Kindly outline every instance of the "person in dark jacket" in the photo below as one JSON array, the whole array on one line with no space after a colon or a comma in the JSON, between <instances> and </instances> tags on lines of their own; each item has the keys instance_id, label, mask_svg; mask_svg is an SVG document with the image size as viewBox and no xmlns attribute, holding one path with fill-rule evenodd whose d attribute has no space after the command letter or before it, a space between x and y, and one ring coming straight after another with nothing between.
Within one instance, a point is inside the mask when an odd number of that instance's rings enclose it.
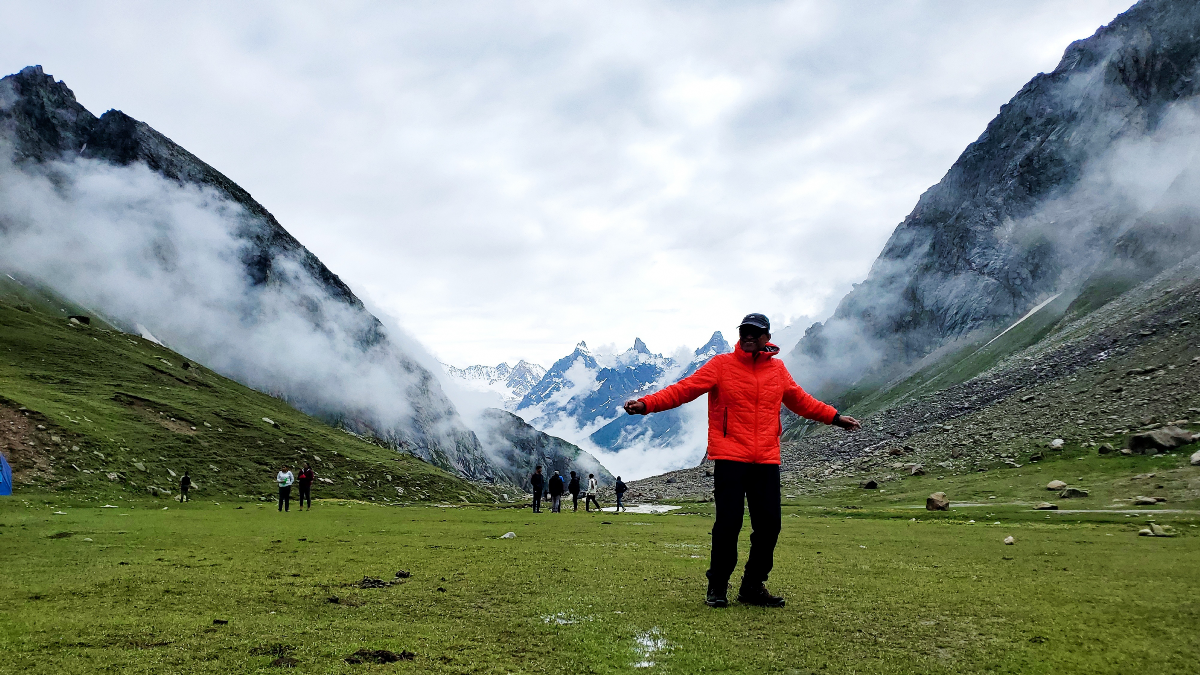
<instances>
[{"instance_id":1,"label":"person in dark jacket","mask_svg":"<svg viewBox=\"0 0 1200 675\"><path fill-rule=\"evenodd\" d=\"M614 486L616 498L616 513L619 513L623 507L623 497L628 488L622 481L621 477L617 476L615 486Z\"/></svg>"},{"instance_id":2,"label":"person in dark jacket","mask_svg":"<svg viewBox=\"0 0 1200 675\"><path fill-rule=\"evenodd\" d=\"M315 479L315 473L311 466L306 462L303 469L297 477L299 489L299 501L300 509L304 510L305 501L307 500L308 506L308 510L311 511L311 488L312 484Z\"/></svg>"},{"instance_id":3,"label":"person in dark jacket","mask_svg":"<svg viewBox=\"0 0 1200 675\"><path fill-rule=\"evenodd\" d=\"M564 491L564 479L557 470L548 481L548 491L552 500L552 513L561 513L561 507L562 495Z\"/></svg>"},{"instance_id":4,"label":"person in dark jacket","mask_svg":"<svg viewBox=\"0 0 1200 675\"><path fill-rule=\"evenodd\" d=\"M577 511L578 500L581 489L579 478L575 471L570 471L571 479L568 485L568 490L571 494L573 498L573 511Z\"/></svg>"},{"instance_id":5,"label":"person in dark jacket","mask_svg":"<svg viewBox=\"0 0 1200 675\"><path fill-rule=\"evenodd\" d=\"M545 483L545 479L542 473L542 466L539 465L535 467L535 473L531 476L530 481L533 492L533 513L541 513L541 504Z\"/></svg>"},{"instance_id":6,"label":"person in dark jacket","mask_svg":"<svg viewBox=\"0 0 1200 675\"><path fill-rule=\"evenodd\" d=\"M191 481L189 473L186 470L180 481L180 502L182 503L190 500L189 495L189 491L191 487Z\"/></svg>"}]
</instances>

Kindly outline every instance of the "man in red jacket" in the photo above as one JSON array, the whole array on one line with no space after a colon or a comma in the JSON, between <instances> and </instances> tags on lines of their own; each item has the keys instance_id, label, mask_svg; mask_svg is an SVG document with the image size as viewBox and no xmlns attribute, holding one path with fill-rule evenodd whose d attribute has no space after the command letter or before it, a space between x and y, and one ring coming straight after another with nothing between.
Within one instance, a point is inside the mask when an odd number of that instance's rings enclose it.
<instances>
[{"instance_id":1,"label":"man in red jacket","mask_svg":"<svg viewBox=\"0 0 1200 675\"><path fill-rule=\"evenodd\" d=\"M714 485L716 516L713 531L706 603L713 607L727 607L728 581L737 564L737 539L742 526L744 506L748 502L752 528L751 546L737 600L749 604L781 608L786 600L769 592L764 584L773 566L773 552L781 529L780 468L781 404L803 417L852 431L861 427L859 421L839 414L834 408L813 398L797 385L782 362L774 358L781 350L770 342L770 325L766 316L754 312L745 316L739 328L739 340L733 352L715 356L689 377L649 396L626 402L624 408L630 414L645 414L672 409L708 393L709 428L707 458L715 461Z\"/></svg>"}]
</instances>

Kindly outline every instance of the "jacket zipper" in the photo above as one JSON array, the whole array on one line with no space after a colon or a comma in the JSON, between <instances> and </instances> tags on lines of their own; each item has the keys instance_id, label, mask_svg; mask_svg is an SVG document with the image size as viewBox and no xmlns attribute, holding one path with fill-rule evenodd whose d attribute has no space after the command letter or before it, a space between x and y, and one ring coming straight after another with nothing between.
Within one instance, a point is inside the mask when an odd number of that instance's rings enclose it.
<instances>
[{"instance_id":1,"label":"jacket zipper","mask_svg":"<svg viewBox=\"0 0 1200 675\"><path fill-rule=\"evenodd\" d=\"M728 409L726 406L724 410L723 427L723 437L727 437L728 415Z\"/></svg>"}]
</instances>

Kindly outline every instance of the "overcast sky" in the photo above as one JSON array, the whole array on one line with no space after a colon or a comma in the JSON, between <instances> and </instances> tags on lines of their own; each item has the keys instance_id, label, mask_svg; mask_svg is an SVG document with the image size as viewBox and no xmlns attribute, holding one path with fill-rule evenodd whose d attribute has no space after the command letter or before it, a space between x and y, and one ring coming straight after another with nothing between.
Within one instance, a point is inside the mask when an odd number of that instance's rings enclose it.
<instances>
[{"instance_id":1,"label":"overcast sky","mask_svg":"<svg viewBox=\"0 0 1200 675\"><path fill-rule=\"evenodd\" d=\"M716 328L729 333L746 311L765 311L776 324L823 319L868 268L893 228L1016 91L1037 72L1052 70L1069 42L1088 36L1130 5L1130 0L683 2L345 2L65 3L8 1L0 29L0 69L7 73L35 63L71 87L82 104L97 114L114 107L148 123L247 188L292 233L375 307L393 316L444 362L462 366L528 359L548 366L580 341L625 348L641 336L655 352L701 345Z\"/></svg>"}]
</instances>

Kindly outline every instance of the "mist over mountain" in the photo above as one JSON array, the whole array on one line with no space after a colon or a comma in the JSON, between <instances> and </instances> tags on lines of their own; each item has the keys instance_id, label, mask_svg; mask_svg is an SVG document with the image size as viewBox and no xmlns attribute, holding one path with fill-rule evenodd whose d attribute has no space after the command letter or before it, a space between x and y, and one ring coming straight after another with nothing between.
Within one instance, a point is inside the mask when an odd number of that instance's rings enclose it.
<instances>
[{"instance_id":1,"label":"mist over mountain","mask_svg":"<svg viewBox=\"0 0 1200 675\"><path fill-rule=\"evenodd\" d=\"M49 287L128 331L149 332L173 349L247 385L282 398L299 409L358 433L368 434L463 476L492 481L497 473L475 434L465 425L434 375L437 363L398 327L386 327L335 274L299 243L247 191L146 124L113 109L98 118L77 102L70 89L35 66L0 81L0 268Z\"/></svg>"},{"instance_id":2,"label":"mist over mountain","mask_svg":"<svg viewBox=\"0 0 1200 675\"><path fill-rule=\"evenodd\" d=\"M865 280L845 296L829 320L812 325L786 359L795 376L818 395L853 399L852 389L865 390L901 375L924 358L971 336L1001 328L1054 294L1075 295L1100 273L1144 279L1197 249L1197 156L1200 134L1197 111L1200 4L1176 0L1144 0L1086 39L1071 44L1053 72L1038 74L1020 90L897 227Z\"/></svg>"}]
</instances>

